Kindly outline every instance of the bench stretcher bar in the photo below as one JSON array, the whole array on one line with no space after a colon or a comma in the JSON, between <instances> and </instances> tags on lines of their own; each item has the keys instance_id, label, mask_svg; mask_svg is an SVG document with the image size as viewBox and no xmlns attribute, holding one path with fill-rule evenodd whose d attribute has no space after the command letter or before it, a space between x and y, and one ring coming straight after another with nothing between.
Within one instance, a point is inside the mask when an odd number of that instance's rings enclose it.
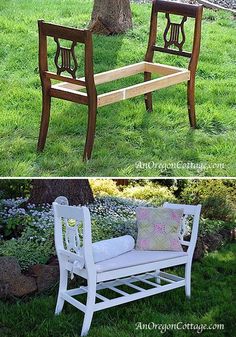
<instances>
[{"instance_id":1,"label":"bench stretcher bar","mask_svg":"<svg viewBox=\"0 0 236 337\"><path fill-rule=\"evenodd\" d=\"M116 298L110 299L96 292L96 297L103 301L95 304L94 305L94 311L98 311L100 310L118 305L160 293L173 289L185 286L185 279L175 275L164 272L160 272L159 276L156 275L156 272L152 272L139 275L132 276L125 278L117 279L112 281L102 282L97 284L97 291L104 289L109 289L121 295L123 295ZM85 311L86 306L77 300L72 297L78 295L88 292L88 286L82 286L79 288L73 289L63 292L62 297L67 301L82 311ZM121 285L125 285L137 290L137 292L130 294L116 287ZM145 289L141 287L134 284L136 281L145 283L150 285L154 288L149 289ZM159 285L161 284L149 281L150 278L157 278L165 281L169 284Z\"/></svg>"},{"instance_id":2,"label":"bench stretcher bar","mask_svg":"<svg viewBox=\"0 0 236 337\"><path fill-rule=\"evenodd\" d=\"M171 66L148 62L142 62L112 70L94 75L95 85L106 83L127 77L140 73L144 72L148 72L157 74L164 75L163 77L144 82L125 88L120 89L99 95L98 96L98 107L104 106L110 104L123 100L141 95L150 92L186 81L190 80L190 72L186 69L179 68ZM71 94L76 94L85 96L87 95L79 90L85 87L71 83L63 82L52 86L52 88L60 91L69 90ZM81 82L86 81L84 77L77 80Z\"/></svg>"}]
</instances>

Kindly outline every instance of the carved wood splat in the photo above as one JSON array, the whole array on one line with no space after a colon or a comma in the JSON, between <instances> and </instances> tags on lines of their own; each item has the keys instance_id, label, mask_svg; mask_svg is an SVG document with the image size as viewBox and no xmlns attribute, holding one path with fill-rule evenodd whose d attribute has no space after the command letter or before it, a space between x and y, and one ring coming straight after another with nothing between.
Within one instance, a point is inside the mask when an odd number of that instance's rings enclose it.
<instances>
[{"instance_id":1,"label":"carved wood splat","mask_svg":"<svg viewBox=\"0 0 236 337\"><path fill-rule=\"evenodd\" d=\"M56 54L54 60L57 70L57 75L60 75L62 72L67 71L75 80L76 78L76 73L78 66L78 65L75 54L74 49L77 43L75 42L72 43L71 48L61 47L60 43L58 39L59 38L54 38L54 40L57 44L57 49ZM61 55L61 64L59 64L59 59Z\"/></svg>"},{"instance_id":2,"label":"carved wood splat","mask_svg":"<svg viewBox=\"0 0 236 337\"><path fill-rule=\"evenodd\" d=\"M169 13L166 13L167 24L163 35L164 41L165 41L164 48L169 48L169 46L173 45L177 47L180 50L178 51L182 51L182 48L185 42L185 38L184 25L187 19L187 16L183 16L181 23L175 23L171 22ZM181 42L180 39L180 31L182 36ZM169 40L167 36L167 35L169 34Z\"/></svg>"}]
</instances>

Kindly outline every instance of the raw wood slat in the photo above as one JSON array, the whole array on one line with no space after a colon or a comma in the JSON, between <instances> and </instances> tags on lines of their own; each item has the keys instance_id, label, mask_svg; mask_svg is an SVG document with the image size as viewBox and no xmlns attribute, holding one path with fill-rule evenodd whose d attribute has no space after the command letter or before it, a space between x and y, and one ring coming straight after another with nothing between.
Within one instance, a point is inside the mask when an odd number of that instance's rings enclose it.
<instances>
[{"instance_id":1,"label":"raw wood slat","mask_svg":"<svg viewBox=\"0 0 236 337\"><path fill-rule=\"evenodd\" d=\"M130 98L156 90L163 88L189 80L190 76L189 70L188 72L187 70L182 72L165 76L166 77L156 79L142 83L137 84L123 89L121 89L104 94L98 95L98 106L103 106L123 100Z\"/></svg>"},{"instance_id":2,"label":"raw wood slat","mask_svg":"<svg viewBox=\"0 0 236 337\"><path fill-rule=\"evenodd\" d=\"M149 72L162 75L168 75L172 74L186 71L186 69L182 68L180 68L172 66L160 64L159 63L145 62L145 71L148 72Z\"/></svg>"},{"instance_id":3,"label":"raw wood slat","mask_svg":"<svg viewBox=\"0 0 236 337\"><path fill-rule=\"evenodd\" d=\"M104 83L107 83L116 80L128 77L145 71L145 62L142 62L138 63L119 68L101 73L96 74L94 75L95 83L96 85Z\"/></svg>"},{"instance_id":4,"label":"raw wood slat","mask_svg":"<svg viewBox=\"0 0 236 337\"><path fill-rule=\"evenodd\" d=\"M94 75L94 80L96 85L106 83L120 79L134 75L145 71L145 66L146 62L142 62L138 63L123 67L108 71L100 73ZM56 86L75 90L79 90L83 88L84 87L76 85L76 83L72 82L70 82L75 84L75 85L71 85L65 82L66 83L61 83ZM82 77L77 80L81 81L85 81L85 77Z\"/></svg>"},{"instance_id":5,"label":"raw wood slat","mask_svg":"<svg viewBox=\"0 0 236 337\"><path fill-rule=\"evenodd\" d=\"M45 74L46 78L53 79L60 81L63 81L67 83L71 83L81 87L82 88L86 86L85 80L81 79L75 79L71 77L66 76L58 75L52 72L46 71Z\"/></svg>"},{"instance_id":6,"label":"raw wood slat","mask_svg":"<svg viewBox=\"0 0 236 337\"><path fill-rule=\"evenodd\" d=\"M59 88L55 86L52 85L51 89L50 90L50 95L53 97L70 101L77 103L83 104L87 105L88 101L87 94L80 92L79 93L76 91L68 89Z\"/></svg>"},{"instance_id":7,"label":"raw wood slat","mask_svg":"<svg viewBox=\"0 0 236 337\"><path fill-rule=\"evenodd\" d=\"M123 67L109 71L100 73L94 75L95 84L97 85L113 81L140 73L145 72L149 72L162 75L168 75L181 72L186 71L186 69L184 69L167 65L157 64L159 63L145 62L142 62L128 66ZM64 80L65 82L55 85L59 88L65 88L73 90L81 90L84 86L76 84L76 81L80 81L84 82L86 78L82 77L77 80L67 81L71 83L67 83L65 79Z\"/></svg>"}]
</instances>

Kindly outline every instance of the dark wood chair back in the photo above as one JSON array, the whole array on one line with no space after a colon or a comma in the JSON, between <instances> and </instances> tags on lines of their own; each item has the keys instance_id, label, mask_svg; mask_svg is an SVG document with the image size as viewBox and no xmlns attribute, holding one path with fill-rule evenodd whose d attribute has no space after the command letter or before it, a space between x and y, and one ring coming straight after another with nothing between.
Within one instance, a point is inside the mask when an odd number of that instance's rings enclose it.
<instances>
[{"instance_id":1,"label":"dark wood chair back","mask_svg":"<svg viewBox=\"0 0 236 337\"><path fill-rule=\"evenodd\" d=\"M201 5L194 5L162 0L153 0L151 18L149 39L147 52L145 57L145 61L152 62L154 53L156 51L162 52L170 54L177 55L185 57L190 58L189 67L189 71L196 71L200 48L201 30L201 25L203 6ZM184 25L189 17L195 20L194 32L192 49L190 52L183 50L184 45L186 40L185 35ZM166 21L167 19L166 27L163 34L164 46L156 46L157 34L157 21L158 13L165 13ZM182 16L180 23L176 23L171 20L170 15L177 15Z\"/></svg>"},{"instance_id":2,"label":"dark wood chair back","mask_svg":"<svg viewBox=\"0 0 236 337\"><path fill-rule=\"evenodd\" d=\"M42 83L44 86L45 81L49 81L52 79L63 81L87 87L88 83L94 82L93 59L92 34L89 30L81 30L62 26L44 22L43 20L38 20L39 36L39 69ZM76 72L78 68L78 64L75 52L75 48L78 43L84 44L85 48L85 60L84 65L85 81L76 78ZM47 39L49 37L53 37L56 44L54 61L56 69L56 72L48 72L48 65ZM61 47L59 39L62 39L71 41L71 48ZM70 76L65 76L64 73L66 73Z\"/></svg>"}]
</instances>

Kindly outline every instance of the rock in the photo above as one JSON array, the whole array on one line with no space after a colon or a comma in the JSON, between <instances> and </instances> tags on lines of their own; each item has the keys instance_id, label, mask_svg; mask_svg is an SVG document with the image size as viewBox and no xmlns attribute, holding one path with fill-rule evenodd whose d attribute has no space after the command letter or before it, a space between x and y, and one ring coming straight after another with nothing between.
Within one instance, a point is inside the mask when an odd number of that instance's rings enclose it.
<instances>
[{"instance_id":1,"label":"rock","mask_svg":"<svg viewBox=\"0 0 236 337\"><path fill-rule=\"evenodd\" d=\"M59 264L57 256L51 256L47 262L47 265L57 265L58 267Z\"/></svg>"},{"instance_id":2,"label":"rock","mask_svg":"<svg viewBox=\"0 0 236 337\"><path fill-rule=\"evenodd\" d=\"M217 250L221 247L223 243L223 239L222 235L218 233L213 233L215 234L206 234L203 239L203 242L205 251L209 252Z\"/></svg>"},{"instance_id":3,"label":"rock","mask_svg":"<svg viewBox=\"0 0 236 337\"><path fill-rule=\"evenodd\" d=\"M203 241L201 237L199 237L197 241L193 257L193 260L200 260L204 255L204 246Z\"/></svg>"},{"instance_id":4,"label":"rock","mask_svg":"<svg viewBox=\"0 0 236 337\"><path fill-rule=\"evenodd\" d=\"M9 283L5 281L0 280L0 298L6 298L8 296L9 290Z\"/></svg>"},{"instance_id":5,"label":"rock","mask_svg":"<svg viewBox=\"0 0 236 337\"><path fill-rule=\"evenodd\" d=\"M6 257L0 257L0 298L15 296L16 297L21 297L32 293L37 290L37 286L34 278L26 276L21 273L21 269L16 257Z\"/></svg>"},{"instance_id":6,"label":"rock","mask_svg":"<svg viewBox=\"0 0 236 337\"><path fill-rule=\"evenodd\" d=\"M47 290L58 282L59 278L59 267L58 265L50 264L51 265L36 264L30 268L30 274L34 277L36 278L37 288L38 286L38 292L42 292L46 290Z\"/></svg>"},{"instance_id":7,"label":"rock","mask_svg":"<svg viewBox=\"0 0 236 337\"><path fill-rule=\"evenodd\" d=\"M235 240L235 233L236 233L235 229L226 229L224 228L219 231L219 232L222 236L225 241L227 242Z\"/></svg>"}]
</instances>

